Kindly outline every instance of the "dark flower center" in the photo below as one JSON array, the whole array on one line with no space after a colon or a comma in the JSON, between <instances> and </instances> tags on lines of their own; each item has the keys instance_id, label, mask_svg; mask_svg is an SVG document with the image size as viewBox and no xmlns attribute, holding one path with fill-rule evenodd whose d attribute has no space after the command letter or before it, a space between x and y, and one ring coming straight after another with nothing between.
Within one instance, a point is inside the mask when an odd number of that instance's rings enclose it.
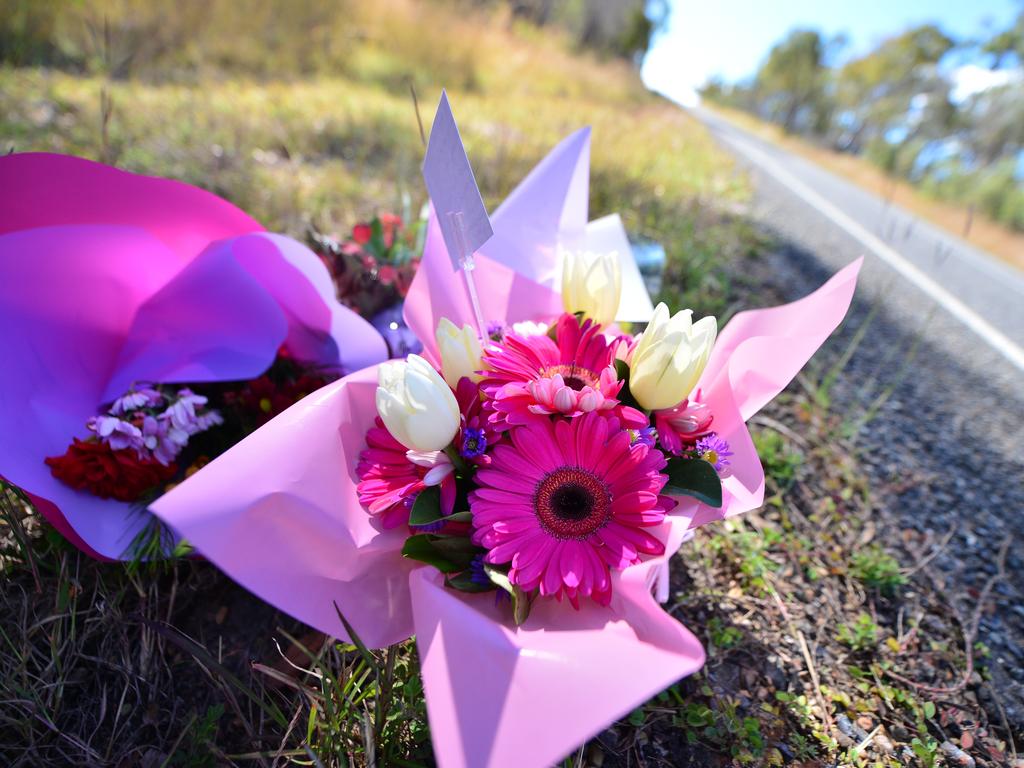
<instances>
[{"instance_id":1,"label":"dark flower center","mask_svg":"<svg viewBox=\"0 0 1024 768\"><path fill-rule=\"evenodd\" d=\"M567 484L558 487L551 496L551 503L554 514L562 520L567 521L578 521L586 519L591 513L594 501L588 490L576 484Z\"/></svg>"},{"instance_id":2,"label":"dark flower center","mask_svg":"<svg viewBox=\"0 0 1024 768\"><path fill-rule=\"evenodd\" d=\"M537 486L534 497L534 507L542 527L552 536L562 539L584 539L605 524L611 515L611 495L605 483L590 471L574 467L562 467L546 475Z\"/></svg>"},{"instance_id":3,"label":"dark flower center","mask_svg":"<svg viewBox=\"0 0 1024 768\"><path fill-rule=\"evenodd\" d=\"M561 375L565 385L578 392L588 386L597 388L599 377L587 369L572 364L570 365L563 365L551 366L543 372L543 377L552 377L557 374Z\"/></svg>"}]
</instances>

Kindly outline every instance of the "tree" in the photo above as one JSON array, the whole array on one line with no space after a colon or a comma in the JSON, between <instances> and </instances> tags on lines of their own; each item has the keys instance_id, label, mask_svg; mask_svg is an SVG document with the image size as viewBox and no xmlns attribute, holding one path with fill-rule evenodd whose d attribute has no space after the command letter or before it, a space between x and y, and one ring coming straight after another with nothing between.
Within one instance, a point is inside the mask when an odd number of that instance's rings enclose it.
<instances>
[{"instance_id":1,"label":"tree","mask_svg":"<svg viewBox=\"0 0 1024 768\"><path fill-rule=\"evenodd\" d=\"M811 126L819 124L827 111L825 92L826 77L825 56L826 45L816 30L793 30L787 37L772 48L767 59L756 75L755 84L762 110L768 118L779 123L789 132L795 131L801 121Z\"/></svg>"},{"instance_id":2,"label":"tree","mask_svg":"<svg viewBox=\"0 0 1024 768\"><path fill-rule=\"evenodd\" d=\"M1011 27L994 35L983 46L982 50L986 53L991 54L995 57L994 64L996 68L1007 65L1015 58L1018 67L1024 65L1024 7L1022 9Z\"/></svg>"},{"instance_id":3,"label":"tree","mask_svg":"<svg viewBox=\"0 0 1024 768\"><path fill-rule=\"evenodd\" d=\"M935 132L947 129L953 113L949 100L949 83L939 72L937 66L940 59L954 47L955 42L934 25L923 25L886 40L868 54L849 62L841 68L836 79L835 96L838 108L837 123L841 133L839 145L856 152L871 141L886 140L894 134L921 138L921 131Z\"/></svg>"},{"instance_id":4,"label":"tree","mask_svg":"<svg viewBox=\"0 0 1024 768\"><path fill-rule=\"evenodd\" d=\"M1024 150L1024 83L1013 83L980 92L968 100L963 111L965 127L962 136L964 143L970 148L974 163L985 166L1004 158L1012 158Z\"/></svg>"}]
</instances>

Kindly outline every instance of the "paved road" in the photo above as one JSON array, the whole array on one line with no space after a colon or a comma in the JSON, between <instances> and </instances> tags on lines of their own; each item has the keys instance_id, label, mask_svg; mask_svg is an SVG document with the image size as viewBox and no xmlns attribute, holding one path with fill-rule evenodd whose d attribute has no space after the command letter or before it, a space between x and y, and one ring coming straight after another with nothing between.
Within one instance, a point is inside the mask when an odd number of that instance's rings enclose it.
<instances>
[{"instance_id":1,"label":"paved road","mask_svg":"<svg viewBox=\"0 0 1024 768\"><path fill-rule=\"evenodd\" d=\"M697 109L692 113L707 125L718 141L756 170L756 174L778 188L773 196L801 203L801 217L785 228L799 234L802 218L825 219L836 232L854 240L871 261L882 262L909 287L932 300L946 314L955 318L973 337L998 351L1011 365L1024 372L1024 274L908 212L805 159L750 134L707 110ZM921 302L909 299L915 306Z\"/></svg>"},{"instance_id":2,"label":"paved road","mask_svg":"<svg viewBox=\"0 0 1024 768\"><path fill-rule=\"evenodd\" d=\"M945 233L799 157L760 140L702 109L693 112L751 173L755 191L751 214L776 234L781 248L746 267L755 295L766 303L803 296L838 268L860 255L866 256L855 302L846 323L816 361L837 359L863 330L863 337L832 393L832 412L848 421L881 406L857 434L858 457L870 474L880 539L894 546L911 530L933 542L950 538L928 567L938 569L948 593L967 615L982 584L997 571L996 552L1008 538L1007 580L997 585L991 612L982 617L979 639L993 650L990 670L1011 724L1024 729L1024 518L1024 277ZM991 704L991 716L997 718L998 705Z\"/></svg>"}]
</instances>

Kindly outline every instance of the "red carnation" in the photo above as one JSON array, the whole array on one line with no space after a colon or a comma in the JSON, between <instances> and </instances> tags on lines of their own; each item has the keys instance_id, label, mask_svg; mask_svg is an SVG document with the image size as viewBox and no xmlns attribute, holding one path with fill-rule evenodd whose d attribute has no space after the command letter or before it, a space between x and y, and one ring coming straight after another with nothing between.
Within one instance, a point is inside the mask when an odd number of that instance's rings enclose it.
<instances>
[{"instance_id":1,"label":"red carnation","mask_svg":"<svg viewBox=\"0 0 1024 768\"><path fill-rule=\"evenodd\" d=\"M107 443L91 440L85 441L75 440L64 455L45 459L46 464L51 467L53 476L75 489L87 491L101 498L113 498L121 501L132 502L141 499L145 493L162 486L174 476L177 468L173 463L165 467L154 459L140 459L132 449L112 450Z\"/></svg>"}]
</instances>

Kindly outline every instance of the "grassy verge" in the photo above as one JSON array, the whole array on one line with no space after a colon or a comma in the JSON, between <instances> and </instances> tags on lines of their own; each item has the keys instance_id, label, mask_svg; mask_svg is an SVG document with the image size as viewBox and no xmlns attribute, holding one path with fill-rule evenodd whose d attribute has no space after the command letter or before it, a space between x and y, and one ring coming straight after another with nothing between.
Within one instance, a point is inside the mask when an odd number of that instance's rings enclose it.
<instances>
[{"instance_id":1,"label":"grassy verge","mask_svg":"<svg viewBox=\"0 0 1024 768\"><path fill-rule=\"evenodd\" d=\"M847 765L852 766L956 765L968 753L979 767L1012 764L1017 750L1011 729L978 700L982 694L999 701L988 671L988 650L976 642L977 622L1004 567L972 596L949 595L931 572L929 562L947 543L914 537L893 542L877 513L899 489L870 482L848 437L851 417L829 409L830 369L820 363L751 426L768 478L766 505L760 511L704 530L675 557L669 612L700 635L710 654L706 668L652 699L567 758L563 766ZM0 599L0 753L10 765L125 764L205 767L217 765L433 765L414 645L410 642L379 652L333 641L254 599L201 561L177 561L130 569L91 562L40 523L15 496L6 495L4 504L4 590Z\"/></svg>"},{"instance_id":2,"label":"grassy verge","mask_svg":"<svg viewBox=\"0 0 1024 768\"><path fill-rule=\"evenodd\" d=\"M830 150L784 132L779 126L763 121L747 113L706 102L704 106L737 125L763 138L796 153L841 176L888 201L897 204L944 230L995 256L1018 269L1024 269L1024 233L1016 232L962 205L942 201L929 197L909 183L893 178L863 158Z\"/></svg>"}]
</instances>

